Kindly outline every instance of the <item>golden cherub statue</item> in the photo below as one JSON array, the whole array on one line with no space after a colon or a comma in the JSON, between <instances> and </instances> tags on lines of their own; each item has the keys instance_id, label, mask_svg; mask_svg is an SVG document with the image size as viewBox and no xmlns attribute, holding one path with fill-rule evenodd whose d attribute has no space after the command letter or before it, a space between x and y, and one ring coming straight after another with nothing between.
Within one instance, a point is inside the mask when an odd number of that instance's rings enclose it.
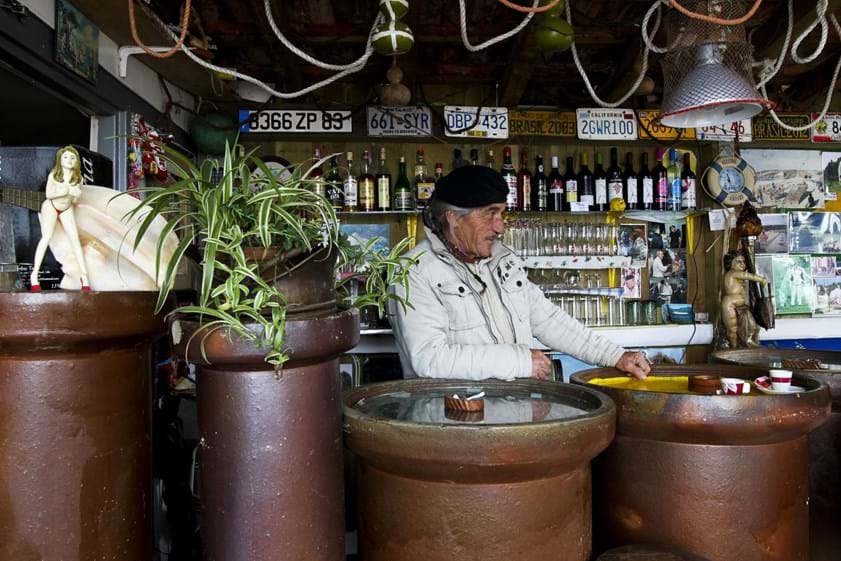
<instances>
[{"instance_id":1,"label":"golden cherub statue","mask_svg":"<svg viewBox=\"0 0 841 561\"><path fill-rule=\"evenodd\" d=\"M748 305L745 286L745 280L766 284L768 281L766 277L748 272L744 256L738 251L731 251L724 258L725 271L721 304L722 319L726 330L726 335L732 349L759 346L758 336L759 329Z\"/></svg>"}]
</instances>

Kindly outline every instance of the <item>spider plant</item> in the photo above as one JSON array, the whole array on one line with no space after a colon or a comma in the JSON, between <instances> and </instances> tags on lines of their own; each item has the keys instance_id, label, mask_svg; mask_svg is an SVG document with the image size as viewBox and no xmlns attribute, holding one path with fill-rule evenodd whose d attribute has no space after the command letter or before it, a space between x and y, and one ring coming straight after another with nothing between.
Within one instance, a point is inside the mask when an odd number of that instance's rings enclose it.
<instances>
[{"instance_id":1,"label":"spider plant","mask_svg":"<svg viewBox=\"0 0 841 561\"><path fill-rule=\"evenodd\" d=\"M161 287L156 309L162 309L173 286L177 270L192 248L198 262L200 277L197 304L179 308L176 312L196 315L202 323L200 331L206 335L219 328L266 348L266 361L278 368L289 358L284 343L287 308L284 293L261 276L261 265L252 255L251 248L278 248L281 262L324 248L340 252L339 266L353 266L367 261L366 291L359 299L349 298L341 282L339 301L352 306L373 305L381 315L388 300L397 297L387 291L387 285L397 281L406 285L408 270L415 260L400 256L410 241L405 239L389 252L376 252L371 244L355 248L339 235L339 223L329 200L307 188L316 181L310 175L333 155L297 166L289 179L280 182L253 151L238 157L231 147L227 147L221 164L207 160L199 168L181 154L167 147L165 155L170 169L179 180L169 186L140 188L134 191L145 193L144 203L126 216L140 221L137 240L141 239L156 216L163 215L168 221L157 245L156 279ZM167 263L162 262L163 241L172 231L180 240L173 258Z\"/></svg>"}]
</instances>

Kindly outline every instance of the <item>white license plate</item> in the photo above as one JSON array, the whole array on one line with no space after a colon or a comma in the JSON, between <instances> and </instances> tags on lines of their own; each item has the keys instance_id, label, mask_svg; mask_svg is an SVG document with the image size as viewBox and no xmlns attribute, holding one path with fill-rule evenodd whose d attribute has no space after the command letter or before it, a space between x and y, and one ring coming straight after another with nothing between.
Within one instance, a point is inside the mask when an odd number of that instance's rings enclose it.
<instances>
[{"instance_id":1,"label":"white license plate","mask_svg":"<svg viewBox=\"0 0 841 561\"><path fill-rule=\"evenodd\" d=\"M508 109L500 107L483 107L477 113L478 107L445 106L444 114L446 126L445 133L447 137L462 137L507 139L509 135Z\"/></svg>"},{"instance_id":2,"label":"white license plate","mask_svg":"<svg viewBox=\"0 0 841 561\"><path fill-rule=\"evenodd\" d=\"M352 133L351 111L292 110L239 110L239 120L241 124L240 131L245 133Z\"/></svg>"},{"instance_id":3,"label":"white license plate","mask_svg":"<svg viewBox=\"0 0 841 561\"><path fill-rule=\"evenodd\" d=\"M367 106L367 114L368 136L412 136L416 137L431 136L432 132L432 117L431 110L426 106L406 107L391 107Z\"/></svg>"},{"instance_id":4,"label":"white license plate","mask_svg":"<svg viewBox=\"0 0 841 561\"><path fill-rule=\"evenodd\" d=\"M819 121L812 126L812 142L818 142L822 143L831 142L841 142L841 114L837 113L828 113ZM818 118L819 113L811 113L811 120Z\"/></svg>"},{"instance_id":5,"label":"white license plate","mask_svg":"<svg viewBox=\"0 0 841 561\"><path fill-rule=\"evenodd\" d=\"M752 126L750 118L745 120L738 121L727 124L702 127L696 127L696 132L698 140L725 141L735 140L738 134L739 142L748 142L752 141Z\"/></svg>"},{"instance_id":6,"label":"white license plate","mask_svg":"<svg viewBox=\"0 0 841 561\"><path fill-rule=\"evenodd\" d=\"M578 138L588 140L637 140L637 122L633 110L627 109L615 109L585 108L576 110L577 130Z\"/></svg>"}]
</instances>

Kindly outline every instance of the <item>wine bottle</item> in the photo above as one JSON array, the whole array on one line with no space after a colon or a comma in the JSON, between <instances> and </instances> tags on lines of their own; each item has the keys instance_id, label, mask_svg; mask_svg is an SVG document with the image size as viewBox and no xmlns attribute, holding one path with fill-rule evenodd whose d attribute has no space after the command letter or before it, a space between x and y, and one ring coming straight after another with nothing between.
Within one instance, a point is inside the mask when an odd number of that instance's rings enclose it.
<instances>
[{"instance_id":1,"label":"wine bottle","mask_svg":"<svg viewBox=\"0 0 841 561\"><path fill-rule=\"evenodd\" d=\"M361 173L358 178L359 200L359 204L360 210L367 212L376 210L376 195L375 180L370 171L370 157L369 153L366 149L363 154Z\"/></svg>"},{"instance_id":2,"label":"wine bottle","mask_svg":"<svg viewBox=\"0 0 841 561\"><path fill-rule=\"evenodd\" d=\"M486 167L488 167L492 169L496 169L495 159L494 155L494 151L491 149L489 149L487 155L486 163Z\"/></svg>"},{"instance_id":3,"label":"wine bottle","mask_svg":"<svg viewBox=\"0 0 841 561\"><path fill-rule=\"evenodd\" d=\"M353 152L347 152L347 174L344 179L344 197L345 205L344 210L348 212L354 212L359 210L358 201L358 181L353 170Z\"/></svg>"},{"instance_id":4,"label":"wine bottle","mask_svg":"<svg viewBox=\"0 0 841 561\"><path fill-rule=\"evenodd\" d=\"M549 195L548 200L549 210L555 212L560 212L565 210L564 197L564 182L559 170L559 157L553 155L551 159L552 168L547 180Z\"/></svg>"},{"instance_id":5,"label":"wine bottle","mask_svg":"<svg viewBox=\"0 0 841 561\"><path fill-rule=\"evenodd\" d=\"M545 172L544 160L541 153L536 156L536 169L532 179L532 210L542 212L548 211L548 194L547 179Z\"/></svg>"},{"instance_id":6,"label":"wine bottle","mask_svg":"<svg viewBox=\"0 0 841 561\"><path fill-rule=\"evenodd\" d=\"M471 149L470 154L470 164L473 165L478 165L478 150L476 149Z\"/></svg>"},{"instance_id":7,"label":"wine bottle","mask_svg":"<svg viewBox=\"0 0 841 561\"><path fill-rule=\"evenodd\" d=\"M565 199L564 210L572 210L572 204L579 202L578 183L577 176L574 170L574 159L571 155L566 158L566 167L563 179Z\"/></svg>"},{"instance_id":8,"label":"wine bottle","mask_svg":"<svg viewBox=\"0 0 841 561\"><path fill-rule=\"evenodd\" d=\"M311 181L309 184L312 191L326 198L327 194L326 182L323 170L319 164L311 170L309 177ZM320 148L314 148L313 153L313 157L314 163L318 163L322 158L322 153Z\"/></svg>"},{"instance_id":9,"label":"wine bottle","mask_svg":"<svg viewBox=\"0 0 841 561\"><path fill-rule=\"evenodd\" d=\"M648 166L648 153L643 153L641 157L641 166L638 178L638 186L641 190L639 205L642 210L652 210L654 207L654 184L655 180L653 175Z\"/></svg>"},{"instance_id":10,"label":"wine bottle","mask_svg":"<svg viewBox=\"0 0 841 561\"><path fill-rule=\"evenodd\" d=\"M506 209L509 211L516 211L518 207L517 175L514 170L513 164L511 158L511 148L506 146L504 149L504 159L501 173L507 184L509 190L506 201Z\"/></svg>"},{"instance_id":11,"label":"wine bottle","mask_svg":"<svg viewBox=\"0 0 841 561\"><path fill-rule=\"evenodd\" d=\"M527 151L521 148L519 156L520 169L517 173L517 191L518 197L517 206L517 210L522 211L529 211L533 208L531 207L532 197L532 176L530 172L527 168Z\"/></svg>"},{"instance_id":12,"label":"wine bottle","mask_svg":"<svg viewBox=\"0 0 841 561\"><path fill-rule=\"evenodd\" d=\"M380 158L378 172L376 177L377 189L377 208L381 211L387 211L391 209L392 189L391 183L392 181L391 175L388 171L386 161L386 149L381 147L380 154Z\"/></svg>"},{"instance_id":13,"label":"wine bottle","mask_svg":"<svg viewBox=\"0 0 841 561\"><path fill-rule=\"evenodd\" d=\"M680 210L681 202L681 191L682 187L681 178L681 172L678 166L678 161L676 150L673 148L669 150L669 165L667 169L667 176L669 184L668 203L668 209L674 211Z\"/></svg>"},{"instance_id":14,"label":"wine bottle","mask_svg":"<svg viewBox=\"0 0 841 561\"><path fill-rule=\"evenodd\" d=\"M416 161L414 173L414 180L415 194L417 201L417 208L422 209L427 206L435 187L433 179L428 175L424 157L424 149L418 148L416 155Z\"/></svg>"},{"instance_id":15,"label":"wine bottle","mask_svg":"<svg viewBox=\"0 0 841 561\"><path fill-rule=\"evenodd\" d=\"M591 210L595 204L595 194L594 177L588 166L588 157L586 152L582 152L580 162L580 167L577 178L577 183L579 191L579 201L587 210Z\"/></svg>"},{"instance_id":16,"label":"wine bottle","mask_svg":"<svg viewBox=\"0 0 841 561\"><path fill-rule=\"evenodd\" d=\"M401 155L399 161L399 168L398 177L394 187L394 209L398 211L410 211L414 209L415 204L415 195L410 184L407 173L407 166L405 157Z\"/></svg>"},{"instance_id":17,"label":"wine bottle","mask_svg":"<svg viewBox=\"0 0 841 561\"><path fill-rule=\"evenodd\" d=\"M595 159L596 161L593 176L595 191L595 210L599 211L603 211L607 210L607 177L603 167L603 161L602 154L598 152Z\"/></svg>"},{"instance_id":18,"label":"wine bottle","mask_svg":"<svg viewBox=\"0 0 841 561\"><path fill-rule=\"evenodd\" d=\"M455 169L469 165L469 162L463 159L462 155L462 151L457 148L453 150L453 156L452 169Z\"/></svg>"},{"instance_id":19,"label":"wine bottle","mask_svg":"<svg viewBox=\"0 0 841 561\"><path fill-rule=\"evenodd\" d=\"M663 211L667 210L668 206L668 201L669 185L667 171L663 164L664 150L661 148L657 150L657 163L653 169L652 174L654 179L655 191L655 209Z\"/></svg>"},{"instance_id":20,"label":"wine bottle","mask_svg":"<svg viewBox=\"0 0 841 561\"><path fill-rule=\"evenodd\" d=\"M330 160L325 178L327 189L328 197L334 210L341 211L344 209L344 191L338 165L337 157L333 156Z\"/></svg>"},{"instance_id":21,"label":"wine bottle","mask_svg":"<svg viewBox=\"0 0 841 561\"><path fill-rule=\"evenodd\" d=\"M442 179L443 175L443 163L439 162L438 161L435 165L435 169L434 178L436 186L437 187L439 181Z\"/></svg>"},{"instance_id":22,"label":"wine bottle","mask_svg":"<svg viewBox=\"0 0 841 561\"><path fill-rule=\"evenodd\" d=\"M683 154L683 168L681 173L682 193L682 199L681 206L686 209L695 209L697 206L696 181L696 177L691 168L691 161L690 154L687 152Z\"/></svg>"},{"instance_id":23,"label":"wine bottle","mask_svg":"<svg viewBox=\"0 0 841 561\"><path fill-rule=\"evenodd\" d=\"M622 178L626 201L626 207L632 210L639 209L640 198L638 190L638 181L636 173L633 168L633 154L627 151L626 156L625 169Z\"/></svg>"},{"instance_id":24,"label":"wine bottle","mask_svg":"<svg viewBox=\"0 0 841 561\"><path fill-rule=\"evenodd\" d=\"M624 201L624 185L622 172L618 164L618 152L616 148L611 148L610 157L610 166L607 171L607 187L608 193L609 209L613 208L611 204L615 200Z\"/></svg>"}]
</instances>

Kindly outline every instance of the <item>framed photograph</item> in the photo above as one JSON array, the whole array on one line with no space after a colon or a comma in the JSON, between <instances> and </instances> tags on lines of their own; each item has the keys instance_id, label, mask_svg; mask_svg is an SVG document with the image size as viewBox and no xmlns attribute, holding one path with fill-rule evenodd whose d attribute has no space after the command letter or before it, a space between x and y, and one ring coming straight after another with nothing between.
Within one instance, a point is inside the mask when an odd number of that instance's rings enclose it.
<instances>
[{"instance_id":1,"label":"framed photograph","mask_svg":"<svg viewBox=\"0 0 841 561\"><path fill-rule=\"evenodd\" d=\"M812 312L813 308L814 290L811 272L811 260L809 256L773 256L774 295L777 315L794 314L807 314Z\"/></svg>"},{"instance_id":2,"label":"framed photograph","mask_svg":"<svg viewBox=\"0 0 841 561\"><path fill-rule=\"evenodd\" d=\"M815 303L813 316L841 316L841 277L836 276L834 277L816 277L813 279L815 295L814 300Z\"/></svg>"},{"instance_id":3,"label":"framed photograph","mask_svg":"<svg viewBox=\"0 0 841 561\"><path fill-rule=\"evenodd\" d=\"M97 81L99 29L92 22L70 3L66 0L56 0L55 57L58 62L80 76L93 83Z\"/></svg>"},{"instance_id":4,"label":"framed photograph","mask_svg":"<svg viewBox=\"0 0 841 561\"><path fill-rule=\"evenodd\" d=\"M832 277L836 276L837 270L837 266L836 257L832 256L827 257L812 257L812 271L813 277Z\"/></svg>"},{"instance_id":5,"label":"framed photograph","mask_svg":"<svg viewBox=\"0 0 841 561\"><path fill-rule=\"evenodd\" d=\"M758 214L763 226L763 231L757 238L755 248L756 254L764 254L787 253L789 246L789 216L785 213L778 214Z\"/></svg>"},{"instance_id":6,"label":"framed photograph","mask_svg":"<svg viewBox=\"0 0 841 561\"><path fill-rule=\"evenodd\" d=\"M628 268L623 267L621 273L623 296L626 299L641 299L641 269L632 267Z\"/></svg>"},{"instance_id":7,"label":"framed photograph","mask_svg":"<svg viewBox=\"0 0 841 561\"><path fill-rule=\"evenodd\" d=\"M688 282L687 281L687 249L670 249L665 251L669 255L671 262L669 266L671 270L667 278L667 282L671 285L672 293L671 303L687 303Z\"/></svg>"},{"instance_id":8,"label":"framed photograph","mask_svg":"<svg viewBox=\"0 0 841 561\"><path fill-rule=\"evenodd\" d=\"M358 245L363 245L367 243L372 239L376 239L373 248L376 251L389 251L391 246L390 243L390 228L389 224L340 224L340 233L347 236L351 244Z\"/></svg>"},{"instance_id":9,"label":"framed photograph","mask_svg":"<svg viewBox=\"0 0 841 561\"><path fill-rule=\"evenodd\" d=\"M757 256L755 260L755 267L756 273L768 279L768 288L769 292L772 296L772 305L775 307L774 288L773 257L765 255L767 256ZM775 316L777 312L774 310Z\"/></svg>"},{"instance_id":10,"label":"framed photograph","mask_svg":"<svg viewBox=\"0 0 841 561\"><path fill-rule=\"evenodd\" d=\"M620 255L627 257L631 257L631 268L640 268L645 267L648 256L647 228L645 224L623 224L619 226L617 234L617 244Z\"/></svg>"},{"instance_id":11,"label":"framed photograph","mask_svg":"<svg viewBox=\"0 0 841 561\"><path fill-rule=\"evenodd\" d=\"M824 169L820 152L807 150L763 149L746 149L741 152L741 157L754 168L757 174L756 184L754 188L754 198L759 206L775 208L822 208L824 204Z\"/></svg>"},{"instance_id":12,"label":"framed photograph","mask_svg":"<svg viewBox=\"0 0 841 561\"><path fill-rule=\"evenodd\" d=\"M791 212L789 216L789 253L834 254L841 253L841 213L829 212Z\"/></svg>"},{"instance_id":13,"label":"framed photograph","mask_svg":"<svg viewBox=\"0 0 841 561\"><path fill-rule=\"evenodd\" d=\"M836 193L841 192L841 152L821 152L821 156L824 178L824 184L827 191Z\"/></svg>"}]
</instances>

